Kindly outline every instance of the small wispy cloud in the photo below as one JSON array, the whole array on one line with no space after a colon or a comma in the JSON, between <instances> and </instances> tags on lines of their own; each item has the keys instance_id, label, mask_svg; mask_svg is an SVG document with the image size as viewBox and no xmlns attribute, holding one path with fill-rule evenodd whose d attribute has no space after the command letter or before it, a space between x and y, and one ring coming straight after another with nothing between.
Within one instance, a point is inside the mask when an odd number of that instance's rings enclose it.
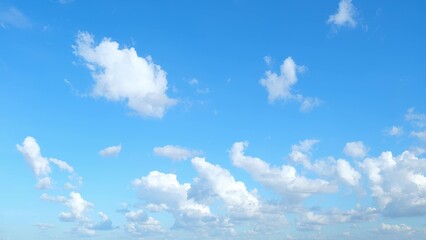
<instances>
[{"instance_id":1,"label":"small wispy cloud","mask_svg":"<svg viewBox=\"0 0 426 240\"><path fill-rule=\"evenodd\" d=\"M13 27L22 29L27 28L31 26L31 22L30 21L22 12L17 9L13 7L11 7L4 9L0 9L0 27L4 28Z\"/></svg>"},{"instance_id":2,"label":"small wispy cloud","mask_svg":"<svg viewBox=\"0 0 426 240\"><path fill-rule=\"evenodd\" d=\"M99 154L103 157L118 157L119 153L120 153L122 148L121 144L119 144L119 145L107 147L99 151Z\"/></svg>"}]
</instances>

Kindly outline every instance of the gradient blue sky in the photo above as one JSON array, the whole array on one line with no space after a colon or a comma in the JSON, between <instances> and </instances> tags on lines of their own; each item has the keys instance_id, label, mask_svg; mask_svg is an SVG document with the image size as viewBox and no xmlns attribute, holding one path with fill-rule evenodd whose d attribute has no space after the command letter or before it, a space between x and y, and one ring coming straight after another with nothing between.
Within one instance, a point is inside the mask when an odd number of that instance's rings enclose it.
<instances>
[{"instance_id":1,"label":"gradient blue sky","mask_svg":"<svg viewBox=\"0 0 426 240\"><path fill-rule=\"evenodd\" d=\"M76 0L8 1L0 0L0 190L0 239L200 239L424 239L426 234L426 72L424 56L426 52L425 1L346 0L250 1L246 0L192 1L88 1Z\"/></svg>"}]
</instances>

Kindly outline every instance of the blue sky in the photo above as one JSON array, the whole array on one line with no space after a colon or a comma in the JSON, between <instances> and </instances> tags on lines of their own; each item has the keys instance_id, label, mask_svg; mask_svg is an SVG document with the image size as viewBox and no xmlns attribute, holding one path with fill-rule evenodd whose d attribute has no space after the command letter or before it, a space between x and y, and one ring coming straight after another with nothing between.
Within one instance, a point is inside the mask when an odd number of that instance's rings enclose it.
<instances>
[{"instance_id":1,"label":"blue sky","mask_svg":"<svg viewBox=\"0 0 426 240\"><path fill-rule=\"evenodd\" d=\"M287 239L424 239L426 235L426 72L424 61L426 35L425 2L337 0L263 1L232 0L224 1L85 1L78 0L6 1L0 0L0 184L0 239Z\"/></svg>"}]
</instances>

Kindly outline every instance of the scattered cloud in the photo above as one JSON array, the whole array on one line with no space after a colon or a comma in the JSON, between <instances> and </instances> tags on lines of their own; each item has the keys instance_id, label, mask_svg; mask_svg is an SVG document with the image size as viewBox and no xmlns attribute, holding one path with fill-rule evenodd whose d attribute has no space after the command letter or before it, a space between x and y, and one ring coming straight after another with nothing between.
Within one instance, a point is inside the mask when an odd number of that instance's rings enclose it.
<instances>
[{"instance_id":1,"label":"scattered cloud","mask_svg":"<svg viewBox=\"0 0 426 240\"><path fill-rule=\"evenodd\" d=\"M119 43L115 42L108 38L105 38L96 46L92 35L86 32L81 32L77 35L76 44L74 47L74 54L82 58L86 64L87 68L91 71L95 84L92 91L93 96L98 97L103 97L110 101L119 102L125 101L128 107L140 115L147 117L161 118L164 116L166 109L176 104L177 101L168 97L166 93L168 81L167 82L166 73L159 65L155 64L150 56L145 58L138 56L135 48L119 48Z\"/></svg>"},{"instance_id":2,"label":"scattered cloud","mask_svg":"<svg viewBox=\"0 0 426 240\"><path fill-rule=\"evenodd\" d=\"M361 177L361 174L352 167L347 161L343 159L338 159L340 160L337 160L336 170L339 177L342 181L351 186L357 186Z\"/></svg>"},{"instance_id":3,"label":"scattered cloud","mask_svg":"<svg viewBox=\"0 0 426 240\"><path fill-rule=\"evenodd\" d=\"M368 149L364 144L362 141L358 141L354 142L347 142L343 150L346 155L351 157L354 158L362 158L366 156L368 151Z\"/></svg>"},{"instance_id":4,"label":"scattered cloud","mask_svg":"<svg viewBox=\"0 0 426 240\"><path fill-rule=\"evenodd\" d=\"M421 113L417 113L414 108L409 108L406 113L405 115L405 119L410 122L417 127L426 127L426 115Z\"/></svg>"},{"instance_id":5,"label":"scattered cloud","mask_svg":"<svg viewBox=\"0 0 426 240\"><path fill-rule=\"evenodd\" d=\"M401 136L404 132L403 127L396 126L392 126L392 127L386 130L385 133L390 136Z\"/></svg>"},{"instance_id":6,"label":"scattered cloud","mask_svg":"<svg viewBox=\"0 0 426 240\"><path fill-rule=\"evenodd\" d=\"M300 111L304 112L308 111L322 103L322 102L319 98L305 97L300 94L293 94L292 89L298 80L297 73L304 72L306 69L306 67L297 65L291 57L287 57L284 61L280 68L280 74L278 74L269 70L265 72L265 77L260 80L260 84L265 87L268 93L268 99L269 103L274 103L275 101L282 100L282 101L295 100L301 104Z\"/></svg>"},{"instance_id":7,"label":"scattered cloud","mask_svg":"<svg viewBox=\"0 0 426 240\"><path fill-rule=\"evenodd\" d=\"M299 175L294 167L287 165L283 165L280 167L272 167L266 162L259 158L247 156L244 153L244 149L248 146L248 142L235 142L230 151L230 157L234 166L241 168L248 172L254 179L264 185L264 186L273 190L280 195L286 200L292 202L298 202L315 193L329 193L337 191L337 186L323 179L310 179L303 176Z\"/></svg>"},{"instance_id":8,"label":"scattered cloud","mask_svg":"<svg viewBox=\"0 0 426 240\"><path fill-rule=\"evenodd\" d=\"M27 162L31 167L38 181L35 188L42 189L47 189L52 187L52 181L49 175L51 172L50 162L57 166L62 170L64 170L75 175L74 170L69 164L64 161L54 158L47 158L42 156L40 148L35 138L28 136L23 141L22 145L17 144L16 146L19 152L23 155Z\"/></svg>"},{"instance_id":9,"label":"scattered cloud","mask_svg":"<svg viewBox=\"0 0 426 240\"><path fill-rule=\"evenodd\" d=\"M30 21L22 12L17 9L13 7L11 7L4 9L0 9L0 26L3 28L13 27L22 29L27 28L31 26L31 22Z\"/></svg>"},{"instance_id":10,"label":"scattered cloud","mask_svg":"<svg viewBox=\"0 0 426 240\"><path fill-rule=\"evenodd\" d=\"M271 66L272 64L272 57L268 55L269 56L265 56L263 59L268 66Z\"/></svg>"},{"instance_id":11,"label":"scattered cloud","mask_svg":"<svg viewBox=\"0 0 426 240\"><path fill-rule=\"evenodd\" d=\"M90 229L97 230L102 230L100 231L106 230L110 230L114 229L112 222L108 216L108 215L102 212L98 212L98 214L101 219L102 220L98 223L90 227Z\"/></svg>"},{"instance_id":12,"label":"scattered cloud","mask_svg":"<svg viewBox=\"0 0 426 240\"><path fill-rule=\"evenodd\" d=\"M424 142L426 142L426 130L424 131L412 131L411 134L413 136Z\"/></svg>"},{"instance_id":13,"label":"scattered cloud","mask_svg":"<svg viewBox=\"0 0 426 240\"><path fill-rule=\"evenodd\" d=\"M173 145L164 145L166 146L159 147L155 147L153 150L155 155L163 157L169 158L176 161L185 160L202 154L202 152L197 150L190 150L179 146Z\"/></svg>"},{"instance_id":14,"label":"scattered cloud","mask_svg":"<svg viewBox=\"0 0 426 240\"><path fill-rule=\"evenodd\" d=\"M413 232L413 228L405 224L394 224L396 225L382 223L381 227L380 225L380 229L382 232L389 233L397 233L404 232L408 233Z\"/></svg>"},{"instance_id":15,"label":"scattered cloud","mask_svg":"<svg viewBox=\"0 0 426 240\"><path fill-rule=\"evenodd\" d=\"M292 149L291 153L289 154L289 158L294 162L298 163L302 163L305 168L311 169L312 167L310 160L311 150L313 146L319 142L319 140L313 139L306 139L308 140L301 141L296 145L292 145L291 149Z\"/></svg>"},{"instance_id":16,"label":"scattered cloud","mask_svg":"<svg viewBox=\"0 0 426 240\"><path fill-rule=\"evenodd\" d=\"M67 163L63 161L53 158L49 158L49 161L56 165L62 170L68 171L69 173L73 173L74 171L73 167L72 167Z\"/></svg>"},{"instance_id":17,"label":"scattered cloud","mask_svg":"<svg viewBox=\"0 0 426 240\"><path fill-rule=\"evenodd\" d=\"M356 9L352 3L352 0L342 0L339 2L339 6L337 11L334 15L330 15L327 21L328 24L331 24L337 27L345 27L343 26L352 27L356 27L357 23L356 18L355 20Z\"/></svg>"},{"instance_id":18,"label":"scattered cloud","mask_svg":"<svg viewBox=\"0 0 426 240\"><path fill-rule=\"evenodd\" d=\"M193 78L187 82L190 83L188 84L195 86L193 85L198 85L199 83L199 81L197 79Z\"/></svg>"},{"instance_id":19,"label":"scattered cloud","mask_svg":"<svg viewBox=\"0 0 426 240\"><path fill-rule=\"evenodd\" d=\"M38 224L33 225L40 229L46 229L52 228L56 227L52 224L40 223L36 223Z\"/></svg>"},{"instance_id":20,"label":"scattered cloud","mask_svg":"<svg viewBox=\"0 0 426 240\"><path fill-rule=\"evenodd\" d=\"M364 172L368 178L372 197L376 200L376 204L383 215L391 217L406 216L422 216L426 215L426 178L424 174L426 168L425 159L416 157L412 152L406 151L398 156L393 156L392 152L387 151L380 154L380 156L373 158L366 158L360 165Z\"/></svg>"},{"instance_id":21,"label":"scattered cloud","mask_svg":"<svg viewBox=\"0 0 426 240\"><path fill-rule=\"evenodd\" d=\"M208 206L196 202L188 197L188 191L192 186L188 183L180 184L177 180L177 176L173 174L167 174L156 171L152 171L147 176L133 180L132 185L137 189L139 198L148 205L164 206L165 210L173 214L175 221L174 227L178 228L181 227L185 227L205 225L207 221L213 217Z\"/></svg>"},{"instance_id":22,"label":"scattered cloud","mask_svg":"<svg viewBox=\"0 0 426 240\"><path fill-rule=\"evenodd\" d=\"M297 222L296 226L298 230L303 231L317 231L321 230L321 226L328 224L329 221L327 216L326 215L322 215L316 214L312 212L306 212Z\"/></svg>"},{"instance_id":23,"label":"scattered cloud","mask_svg":"<svg viewBox=\"0 0 426 240\"><path fill-rule=\"evenodd\" d=\"M119 145L107 147L99 151L99 154L103 157L118 157L122 149L122 145L120 143Z\"/></svg>"},{"instance_id":24,"label":"scattered cloud","mask_svg":"<svg viewBox=\"0 0 426 240\"><path fill-rule=\"evenodd\" d=\"M219 197L223 202L228 210L228 214L238 218L252 217L258 214L261 206L259 199L252 193L248 192L244 183L239 181L236 181L229 171L226 170L217 165L214 165L208 162L203 158L193 158L191 162L198 173L198 176L195 180L195 184L191 188L189 196L197 200L202 200L208 198Z\"/></svg>"}]
</instances>

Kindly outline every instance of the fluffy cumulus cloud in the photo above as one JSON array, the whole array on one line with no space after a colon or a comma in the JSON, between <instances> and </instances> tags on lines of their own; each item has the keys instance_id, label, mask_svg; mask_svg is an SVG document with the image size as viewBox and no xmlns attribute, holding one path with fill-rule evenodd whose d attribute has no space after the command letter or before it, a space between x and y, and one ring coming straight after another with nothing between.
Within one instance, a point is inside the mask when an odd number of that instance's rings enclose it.
<instances>
[{"instance_id":1,"label":"fluffy cumulus cloud","mask_svg":"<svg viewBox=\"0 0 426 240\"><path fill-rule=\"evenodd\" d=\"M188 159L197 156L201 155L201 151L193 150L189 150L189 149L178 146L172 145L167 145L160 147L156 147L153 149L154 153L155 154L159 156L169 158L176 161Z\"/></svg>"},{"instance_id":2,"label":"fluffy cumulus cloud","mask_svg":"<svg viewBox=\"0 0 426 240\"><path fill-rule=\"evenodd\" d=\"M169 98L166 93L168 82L166 76L166 72L158 65L153 62L150 56L145 58L138 56L135 48L120 48L119 43L107 38L105 38L96 46L93 36L86 32L80 32L77 37L74 49L74 53L83 59L91 73L95 83L92 92L93 96L103 97L111 101L124 101L130 109L143 116L159 118L163 117L166 109L176 104L176 100Z\"/></svg>"},{"instance_id":3,"label":"fluffy cumulus cloud","mask_svg":"<svg viewBox=\"0 0 426 240\"><path fill-rule=\"evenodd\" d=\"M380 156L373 158L367 158L360 164L368 178L370 186L371 194L376 201L377 207L381 210L383 215L392 217L399 216L422 216L426 215L426 179L425 175L426 169L426 159L416 157L412 152L406 151L399 156L395 156L390 152L383 152Z\"/></svg>"},{"instance_id":4,"label":"fluffy cumulus cloud","mask_svg":"<svg viewBox=\"0 0 426 240\"><path fill-rule=\"evenodd\" d=\"M212 216L210 209L207 205L201 204L196 202L192 199L188 198L188 191L192 186L188 183L180 184L177 180L177 176L173 174L167 174L156 171L152 171L147 176L133 180L132 184L138 191L139 198L152 207L156 206L160 209L162 209L172 213L175 219L175 227L188 227L205 225L205 222L210 220Z\"/></svg>"},{"instance_id":5,"label":"fluffy cumulus cloud","mask_svg":"<svg viewBox=\"0 0 426 240\"><path fill-rule=\"evenodd\" d=\"M252 217L259 214L261 204L258 198L252 193L248 192L244 182L236 181L229 171L226 170L217 165L214 165L208 162L203 158L192 158L192 163L198 173L198 178L196 178L195 183L191 190L191 197L198 199L202 199L216 196L222 200L227 208L230 215L237 218Z\"/></svg>"},{"instance_id":6,"label":"fluffy cumulus cloud","mask_svg":"<svg viewBox=\"0 0 426 240\"><path fill-rule=\"evenodd\" d=\"M248 172L255 180L261 183L265 186L273 190L282 196L285 200L292 201L299 201L315 193L329 193L337 191L337 187L328 181L321 179L310 179L303 176L299 175L294 167L287 165L283 165L280 167L272 167L266 162L259 158L247 156L245 155L244 151L248 144L247 142L235 142L230 151L230 157L234 166L241 168Z\"/></svg>"},{"instance_id":7,"label":"fluffy cumulus cloud","mask_svg":"<svg viewBox=\"0 0 426 240\"><path fill-rule=\"evenodd\" d=\"M339 159L338 161L337 159L336 169L338 176L342 181L351 186L355 186L359 184L358 183L361 177L361 174L352 167L347 161L343 159Z\"/></svg>"},{"instance_id":8,"label":"fluffy cumulus cloud","mask_svg":"<svg viewBox=\"0 0 426 240\"><path fill-rule=\"evenodd\" d=\"M270 103L280 100L286 101L289 100L295 100L301 103L300 110L303 111L308 111L322 102L318 98L305 97L302 95L293 93L292 89L298 81L297 74L306 70L306 67L302 66L298 66L291 57L287 57L284 61L280 68L280 74L278 74L269 70L265 72L265 77L260 80L260 84L265 87L268 93L268 99Z\"/></svg>"},{"instance_id":9,"label":"fluffy cumulus cloud","mask_svg":"<svg viewBox=\"0 0 426 240\"><path fill-rule=\"evenodd\" d=\"M120 143L119 145L107 147L99 151L99 154L103 157L118 157L119 153L120 154L122 147Z\"/></svg>"},{"instance_id":10,"label":"fluffy cumulus cloud","mask_svg":"<svg viewBox=\"0 0 426 240\"><path fill-rule=\"evenodd\" d=\"M360 141L356 141L356 142L347 142L343 150L346 155L351 157L354 158L362 158L366 156L368 151L368 149L364 144L364 143Z\"/></svg>"},{"instance_id":11,"label":"fluffy cumulus cloud","mask_svg":"<svg viewBox=\"0 0 426 240\"><path fill-rule=\"evenodd\" d=\"M345 26L352 27L356 27L357 23L356 18L355 20L356 9L352 3L352 0L341 0L339 3L338 9L336 13L332 15L329 16L327 23L339 27Z\"/></svg>"}]
</instances>

